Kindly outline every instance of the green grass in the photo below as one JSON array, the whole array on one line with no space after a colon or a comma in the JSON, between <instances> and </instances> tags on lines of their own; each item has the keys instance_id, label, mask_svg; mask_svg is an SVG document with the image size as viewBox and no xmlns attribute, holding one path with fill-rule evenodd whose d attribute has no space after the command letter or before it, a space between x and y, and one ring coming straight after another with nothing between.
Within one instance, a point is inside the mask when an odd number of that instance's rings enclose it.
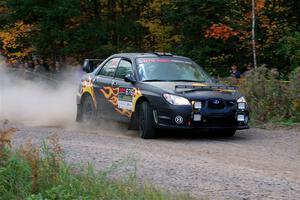
<instances>
[{"instance_id":1,"label":"green grass","mask_svg":"<svg viewBox=\"0 0 300 200\"><path fill-rule=\"evenodd\" d=\"M150 185L139 183L138 179L133 175L129 175L125 178L119 180L108 178L108 171L96 173L91 164L85 169L75 168L66 163L57 139L50 139L43 144L41 148L36 148L29 142L15 152L13 152L6 141L2 141L0 136L0 151L1 155L0 162L0 196L2 200L22 199L29 200L34 200L55 199L59 200L88 199L119 199L134 200L151 199L155 200L170 199L193 199L188 195L174 195L156 188Z\"/></svg>"}]
</instances>

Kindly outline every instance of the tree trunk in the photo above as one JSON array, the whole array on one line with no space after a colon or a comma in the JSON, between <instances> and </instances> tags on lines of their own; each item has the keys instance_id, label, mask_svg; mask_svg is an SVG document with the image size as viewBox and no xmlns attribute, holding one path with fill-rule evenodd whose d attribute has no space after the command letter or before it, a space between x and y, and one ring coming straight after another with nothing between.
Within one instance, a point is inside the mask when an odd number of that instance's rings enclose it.
<instances>
[{"instance_id":1,"label":"tree trunk","mask_svg":"<svg viewBox=\"0 0 300 200\"><path fill-rule=\"evenodd\" d=\"M92 2L94 7L93 8L94 13L96 18L99 19L100 17L99 9L100 7L98 0L93 0Z\"/></svg>"},{"instance_id":2,"label":"tree trunk","mask_svg":"<svg viewBox=\"0 0 300 200\"><path fill-rule=\"evenodd\" d=\"M257 67L257 62L256 49L256 45L255 30L255 24L256 20L255 15L255 4L256 4L255 0L252 0L252 43L253 59L253 63L255 70Z\"/></svg>"}]
</instances>

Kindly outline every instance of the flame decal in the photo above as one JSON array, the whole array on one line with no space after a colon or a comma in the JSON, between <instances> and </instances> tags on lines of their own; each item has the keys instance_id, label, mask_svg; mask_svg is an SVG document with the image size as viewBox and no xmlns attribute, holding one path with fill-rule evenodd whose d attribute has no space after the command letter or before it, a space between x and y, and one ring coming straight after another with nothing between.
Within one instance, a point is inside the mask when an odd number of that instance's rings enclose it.
<instances>
[{"instance_id":1,"label":"flame decal","mask_svg":"<svg viewBox=\"0 0 300 200\"><path fill-rule=\"evenodd\" d=\"M96 99L93 86L93 82L91 78L90 76L88 80L84 80L82 83L82 88L81 86L80 94L83 95L85 93L87 93L91 95L95 108L97 109Z\"/></svg>"},{"instance_id":2,"label":"flame decal","mask_svg":"<svg viewBox=\"0 0 300 200\"><path fill-rule=\"evenodd\" d=\"M108 87L103 87L103 89L100 89L100 91L104 96L114 107L114 109L122 115L124 115L130 118L133 112L126 109L122 109L118 108L118 98L119 90L118 88L114 88L110 87L106 86Z\"/></svg>"},{"instance_id":3,"label":"flame decal","mask_svg":"<svg viewBox=\"0 0 300 200\"><path fill-rule=\"evenodd\" d=\"M133 102L132 107L133 105L132 109L133 113L135 111L136 103L138 99L142 96L142 94L140 90L141 89L136 88L133 95L133 100L132 104Z\"/></svg>"},{"instance_id":4,"label":"flame decal","mask_svg":"<svg viewBox=\"0 0 300 200\"><path fill-rule=\"evenodd\" d=\"M103 89L100 89L100 92L104 95L106 99L110 99L112 97L117 97L119 92L118 88L107 87L103 87ZM118 105L116 104L118 103L114 104L114 106Z\"/></svg>"}]
</instances>

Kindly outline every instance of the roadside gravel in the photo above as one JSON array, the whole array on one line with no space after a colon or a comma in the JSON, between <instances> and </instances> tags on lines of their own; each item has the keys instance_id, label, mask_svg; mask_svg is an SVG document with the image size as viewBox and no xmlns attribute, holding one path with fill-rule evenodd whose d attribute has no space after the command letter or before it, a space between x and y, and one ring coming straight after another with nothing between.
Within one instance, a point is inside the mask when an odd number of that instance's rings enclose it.
<instances>
[{"instance_id":1,"label":"roadside gravel","mask_svg":"<svg viewBox=\"0 0 300 200\"><path fill-rule=\"evenodd\" d=\"M160 138L155 140L141 140L134 131L127 131L125 126L121 124L113 124L104 129L100 127L92 130L82 127L75 126L62 128L52 127L31 127L18 125L19 131L14 135L13 143L15 147L23 143L27 138L31 137L35 143L39 143L44 139L55 133L59 136L60 142L64 149L67 160L71 163L93 163L96 170L107 170L112 164L115 168L111 176L125 176L131 173L136 174L141 181L153 184L160 188L164 188L174 192L186 192L199 199L283 199L293 200L300 199L300 132L296 130L273 130L253 129L237 132L237 136L230 138L210 137L204 134L187 132L175 132L162 133Z\"/></svg>"}]
</instances>

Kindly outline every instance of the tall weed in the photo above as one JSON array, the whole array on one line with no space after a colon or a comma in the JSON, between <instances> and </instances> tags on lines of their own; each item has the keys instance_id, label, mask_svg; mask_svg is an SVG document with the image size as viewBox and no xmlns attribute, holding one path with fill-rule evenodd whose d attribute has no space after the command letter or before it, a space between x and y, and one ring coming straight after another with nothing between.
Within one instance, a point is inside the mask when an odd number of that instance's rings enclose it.
<instances>
[{"instance_id":1,"label":"tall weed","mask_svg":"<svg viewBox=\"0 0 300 200\"><path fill-rule=\"evenodd\" d=\"M290 75L290 81L289 86L290 90L289 95L291 99L291 106L292 118L296 121L300 122L300 67L297 67Z\"/></svg>"}]
</instances>

